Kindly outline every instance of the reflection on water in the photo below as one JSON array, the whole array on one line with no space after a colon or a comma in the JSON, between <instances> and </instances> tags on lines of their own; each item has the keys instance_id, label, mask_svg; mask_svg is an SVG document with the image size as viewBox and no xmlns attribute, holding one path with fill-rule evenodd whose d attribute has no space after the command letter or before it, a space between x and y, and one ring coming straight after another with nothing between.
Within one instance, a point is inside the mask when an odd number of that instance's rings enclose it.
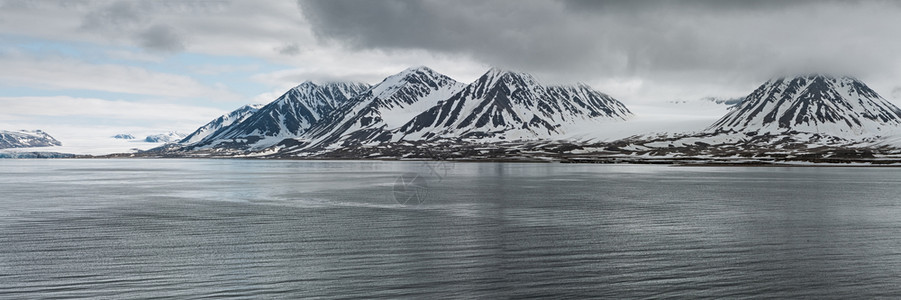
<instances>
[{"instance_id":1,"label":"reflection on water","mask_svg":"<svg viewBox=\"0 0 901 300\"><path fill-rule=\"evenodd\" d=\"M2 160L0 172L0 298L71 297L102 298L191 297L333 298L338 297L425 297L502 298L536 296L641 297L734 297L738 296L871 298L901 295L901 172L888 168L689 168L656 166L464 163L436 166L420 162L361 162L218 160ZM396 199L398 177L413 173L424 178L422 205L401 205Z\"/></svg>"}]
</instances>

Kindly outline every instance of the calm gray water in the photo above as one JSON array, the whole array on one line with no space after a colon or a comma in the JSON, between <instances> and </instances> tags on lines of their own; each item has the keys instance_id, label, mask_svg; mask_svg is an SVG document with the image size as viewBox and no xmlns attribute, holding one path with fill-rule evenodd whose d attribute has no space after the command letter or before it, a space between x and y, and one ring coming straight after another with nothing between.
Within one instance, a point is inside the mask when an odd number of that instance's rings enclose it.
<instances>
[{"instance_id":1,"label":"calm gray water","mask_svg":"<svg viewBox=\"0 0 901 300\"><path fill-rule=\"evenodd\" d=\"M771 168L481 163L255 161L249 160L0 160L0 298L275 298L454 298L593 297L599 298L730 297L747 296L837 298L901 297L901 168Z\"/></svg>"}]
</instances>

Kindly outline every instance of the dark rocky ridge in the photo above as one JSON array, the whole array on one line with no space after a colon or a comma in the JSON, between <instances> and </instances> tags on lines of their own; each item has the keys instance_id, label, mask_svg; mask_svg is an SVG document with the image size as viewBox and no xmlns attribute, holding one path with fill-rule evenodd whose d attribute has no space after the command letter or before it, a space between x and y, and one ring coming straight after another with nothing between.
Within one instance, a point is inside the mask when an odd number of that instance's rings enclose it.
<instances>
[{"instance_id":1,"label":"dark rocky ridge","mask_svg":"<svg viewBox=\"0 0 901 300\"><path fill-rule=\"evenodd\" d=\"M393 135L385 119L386 115L398 111L402 114L404 110L412 107L420 102L437 102L442 93L452 93L461 88L461 84L447 76L426 67L417 67L408 69L398 74L389 77L380 83L358 95L351 102L355 104L342 107L327 115L319 122L311 127L303 137L314 141L312 146L324 147L338 143L341 147L349 147L374 142L389 142Z\"/></svg>"},{"instance_id":2,"label":"dark rocky ridge","mask_svg":"<svg viewBox=\"0 0 901 300\"><path fill-rule=\"evenodd\" d=\"M418 115L399 128L398 132L405 137L416 136L412 139L427 140L444 136L468 138L481 138L498 136L502 138L513 131L519 131L534 138L539 139L563 133L563 123L591 119L612 119L625 120L633 114L620 102L605 94L595 91L586 85L545 87L528 74L492 69L448 99Z\"/></svg>"},{"instance_id":3,"label":"dark rocky ridge","mask_svg":"<svg viewBox=\"0 0 901 300\"><path fill-rule=\"evenodd\" d=\"M198 142L189 146L193 148L198 148L211 146L215 147L219 144L230 144L230 147L244 147L266 138L283 138L299 136L325 116L342 106L347 105L353 97L369 88L367 84L338 82L319 85L308 81L290 90L274 101L264 106L241 122L221 128Z\"/></svg>"}]
</instances>

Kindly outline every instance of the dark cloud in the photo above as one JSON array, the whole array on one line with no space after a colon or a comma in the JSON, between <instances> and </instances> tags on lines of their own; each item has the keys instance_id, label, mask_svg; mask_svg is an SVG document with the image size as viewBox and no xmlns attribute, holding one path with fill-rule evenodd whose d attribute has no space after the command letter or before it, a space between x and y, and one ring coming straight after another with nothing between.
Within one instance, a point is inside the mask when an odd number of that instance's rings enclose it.
<instances>
[{"instance_id":1,"label":"dark cloud","mask_svg":"<svg viewBox=\"0 0 901 300\"><path fill-rule=\"evenodd\" d=\"M122 0L120 1L101 1L92 6L85 6L90 10L85 13L81 23L80 29L113 39L119 38L137 41L138 45L148 50L162 52L175 52L184 50L186 44L183 38L173 26L167 24L163 24L157 20L160 16L173 15L192 15L200 18L213 14L222 12L228 5L227 1L210 0L206 1L144 1ZM61 2L60 5L72 5Z\"/></svg>"},{"instance_id":2,"label":"dark cloud","mask_svg":"<svg viewBox=\"0 0 901 300\"><path fill-rule=\"evenodd\" d=\"M301 50L299 45L296 43L291 43L280 47L277 47L275 50L279 53L283 55L293 56L296 55L300 54Z\"/></svg>"},{"instance_id":3,"label":"dark cloud","mask_svg":"<svg viewBox=\"0 0 901 300\"><path fill-rule=\"evenodd\" d=\"M633 13L656 9L701 10L715 12L738 11L747 12L751 10L755 11L776 10L789 8L801 5L807 5L816 2L824 2L828 1L841 2L833 0L794 0L790 1L780 0L681 0L677 1L669 0L644 0L640 1L620 0L562 0L567 8L574 12L588 12L595 13L601 11L621 13ZM846 2L857 2L855 1L843 1Z\"/></svg>"},{"instance_id":4,"label":"dark cloud","mask_svg":"<svg viewBox=\"0 0 901 300\"><path fill-rule=\"evenodd\" d=\"M552 2L522 1L419 1L390 0L386 1L299 1L306 18L313 24L313 31L321 38L342 41L355 48L406 49L424 49L435 52L457 54L461 53L485 58L499 65L514 66L530 61L534 64L545 62L552 64L560 58L567 56L571 49L591 50L596 44L587 40L580 40L581 30L559 32L556 20L545 18L547 9L553 10L560 6Z\"/></svg>"},{"instance_id":5,"label":"dark cloud","mask_svg":"<svg viewBox=\"0 0 901 300\"><path fill-rule=\"evenodd\" d=\"M397 0L375 1L337 0L324 1L299 0L300 9L312 25L312 29L321 40L341 43L357 49L401 50L418 49L446 55L464 55L486 64L575 78L590 76L631 76L667 80L760 80L777 73L824 71L871 75L886 67L887 60L900 63L901 41L895 37L901 30L901 23L892 21L901 17L901 10L897 4L883 1L741 1L737 0L635 1L431 1Z\"/></svg>"},{"instance_id":6,"label":"dark cloud","mask_svg":"<svg viewBox=\"0 0 901 300\"><path fill-rule=\"evenodd\" d=\"M84 16L81 27L86 30L107 32L131 29L143 23L146 23L148 14L137 7L136 2L125 1L115 2L96 10L91 11Z\"/></svg>"},{"instance_id":7,"label":"dark cloud","mask_svg":"<svg viewBox=\"0 0 901 300\"><path fill-rule=\"evenodd\" d=\"M185 45L182 39L172 27L165 25L154 25L138 34L137 38L141 46L149 50L163 52L177 52L185 49Z\"/></svg>"}]
</instances>

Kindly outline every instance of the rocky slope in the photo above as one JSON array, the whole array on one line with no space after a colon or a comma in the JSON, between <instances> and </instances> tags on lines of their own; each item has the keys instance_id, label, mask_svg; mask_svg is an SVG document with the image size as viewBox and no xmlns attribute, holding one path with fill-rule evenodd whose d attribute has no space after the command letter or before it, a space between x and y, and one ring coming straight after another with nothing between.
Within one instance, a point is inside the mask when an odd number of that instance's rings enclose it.
<instances>
[{"instance_id":1,"label":"rocky slope","mask_svg":"<svg viewBox=\"0 0 901 300\"><path fill-rule=\"evenodd\" d=\"M848 138L877 135L885 130L901 124L901 110L883 98L861 81L850 77L835 77L820 75L811 75L792 78L774 79L762 85L753 92L735 109L711 126L707 131L712 132L732 131L777 134L792 132L802 132Z\"/></svg>"},{"instance_id":2,"label":"rocky slope","mask_svg":"<svg viewBox=\"0 0 901 300\"><path fill-rule=\"evenodd\" d=\"M389 142L392 138L392 131L427 109L446 99L463 88L462 84L446 76L426 67L418 67L405 70L389 77L353 99L353 104L340 108L310 129L304 137L310 140L313 147L348 147L381 142Z\"/></svg>"},{"instance_id":3,"label":"rocky slope","mask_svg":"<svg viewBox=\"0 0 901 300\"><path fill-rule=\"evenodd\" d=\"M609 120L626 120L633 114L620 102L605 94L598 92L583 84L572 86L545 86L541 84L530 75L497 69L492 69L454 95L415 117L398 129L400 139L409 141L424 140L439 138L460 138L485 141L553 139L579 127L590 126L602 130L597 122Z\"/></svg>"},{"instance_id":4,"label":"rocky slope","mask_svg":"<svg viewBox=\"0 0 901 300\"><path fill-rule=\"evenodd\" d=\"M248 116L243 120L221 128L190 146L194 148L217 148L258 149L270 146L286 138L298 137L304 133L323 118L333 111L345 105L351 105L350 101L359 94L369 89L368 85L360 83L344 82L334 82L322 84L317 84L307 81L293 88L277 99L261 108Z\"/></svg>"},{"instance_id":5,"label":"rocky slope","mask_svg":"<svg viewBox=\"0 0 901 300\"><path fill-rule=\"evenodd\" d=\"M208 136L216 133L216 131L234 124L239 123L245 120L264 106L260 104L253 104L251 105L245 105L227 114L221 116L202 126L184 138L178 143L189 144L199 142Z\"/></svg>"}]
</instances>

